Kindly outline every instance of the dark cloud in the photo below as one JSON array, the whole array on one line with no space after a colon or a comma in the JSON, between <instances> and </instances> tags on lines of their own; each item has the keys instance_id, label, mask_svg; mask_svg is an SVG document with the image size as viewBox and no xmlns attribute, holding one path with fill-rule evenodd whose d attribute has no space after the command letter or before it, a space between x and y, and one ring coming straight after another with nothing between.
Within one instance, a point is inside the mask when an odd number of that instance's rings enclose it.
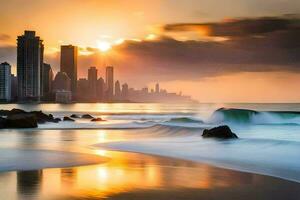
<instances>
[{"instance_id":1,"label":"dark cloud","mask_svg":"<svg viewBox=\"0 0 300 200\"><path fill-rule=\"evenodd\" d=\"M209 23L191 23L169 24L166 25L162 28L166 31L195 31L204 29L208 29L207 33L211 36L234 37L241 37L246 36L261 35L272 32L277 31L291 30L299 28L300 25L299 20L296 15L289 15L282 17L272 17L252 18L248 18L232 19L221 22Z\"/></svg>"},{"instance_id":2,"label":"dark cloud","mask_svg":"<svg viewBox=\"0 0 300 200\"><path fill-rule=\"evenodd\" d=\"M265 18L242 20L237 20L230 22L230 29L226 26L218 26L225 22L215 23L219 28L214 35L237 35L240 37L230 37L229 40L216 42L212 41L179 41L169 37L162 37L156 40L147 40L139 42L129 40L120 45L114 46L112 50L103 57L97 48L88 48L80 49L89 53L78 57L79 67L79 76L86 76L87 70L90 66L95 66L100 67L106 64L110 64L116 66L116 78L136 85L139 84L142 86L147 83L157 81L180 80L198 80L202 78L240 72L265 72L280 71L300 73L300 31L299 24L295 17L288 17L284 18ZM9 61L15 58L15 47L0 47L0 53L2 61ZM57 71L59 68L59 53L45 55L45 61L50 63ZM238 33L231 30L237 30L242 27L247 27ZM104 69L100 68L100 75L104 77ZM181 31L188 30L181 26ZM220 27L225 27L222 31ZM249 28L253 26L253 30Z\"/></svg>"},{"instance_id":3,"label":"dark cloud","mask_svg":"<svg viewBox=\"0 0 300 200\"><path fill-rule=\"evenodd\" d=\"M142 74L144 81L146 76L150 79L154 77L166 80L176 80L180 79L184 80L199 79L205 77L229 73L242 72L258 72L281 71L287 71L300 72L300 58L299 54L300 50L300 30L277 32L271 32L264 35L264 37L246 37L233 39L223 42L183 41L179 41L169 38L164 38L154 41L146 41L138 42L128 41L116 49L123 54L129 55L130 59L124 60L119 60L119 65L131 66L135 71L136 74Z\"/></svg>"},{"instance_id":4,"label":"dark cloud","mask_svg":"<svg viewBox=\"0 0 300 200\"><path fill-rule=\"evenodd\" d=\"M0 60L1 64L3 62L8 62L13 65L16 63L16 47L14 46L0 46Z\"/></svg>"},{"instance_id":5,"label":"dark cloud","mask_svg":"<svg viewBox=\"0 0 300 200\"><path fill-rule=\"evenodd\" d=\"M10 36L6 34L1 34L0 32L0 41L8 41L11 37Z\"/></svg>"}]
</instances>

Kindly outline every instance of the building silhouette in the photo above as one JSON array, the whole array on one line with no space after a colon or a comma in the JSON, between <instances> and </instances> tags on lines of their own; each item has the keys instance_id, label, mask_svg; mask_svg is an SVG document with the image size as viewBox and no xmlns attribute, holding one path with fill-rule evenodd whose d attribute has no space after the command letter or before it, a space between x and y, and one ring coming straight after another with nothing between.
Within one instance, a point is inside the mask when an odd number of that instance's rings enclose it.
<instances>
[{"instance_id":1,"label":"building silhouette","mask_svg":"<svg viewBox=\"0 0 300 200\"><path fill-rule=\"evenodd\" d=\"M128 84L126 83L122 85L122 87L121 96L122 100L128 100L129 91Z\"/></svg>"},{"instance_id":2,"label":"building silhouette","mask_svg":"<svg viewBox=\"0 0 300 200\"><path fill-rule=\"evenodd\" d=\"M121 100L121 93L120 82L117 80L115 83L115 100Z\"/></svg>"},{"instance_id":3,"label":"building silhouette","mask_svg":"<svg viewBox=\"0 0 300 200\"><path fill-rule=\"evenodd\" d=\"M17 101L18 97L18 85L17 76L16 76L13 74L11 74L11 100L13 101Z\"/></svg>"},{"instance_id":4,"label":"building silhouette","mask_svg":"<svg viewBox=\"0 0 300 200\"><path fill-rule=\"evenodd\" d=\"M97 99L99 102L103 102L105 99L104 100L105 94L105 83L103 78L101 76L97 81Z\"/></svg>"},{"instance_id":5,"label":"building silhouette","mask_svg":"<svg viewBox=\"0 0 300 200\"><path fill-rule=\"evenodd\" d=\"M155 93L159 93L160 91L159 83L158 82L155 86Z\"/></svg>"},{"instance_id":6,"label":"building silhouette","mask_svg":"<svg viewBox=\"0 0 300 200\"><path fill-rule=\"evenodd\" d=\"M106 97L107 101L113 101L114 93L114 71L112 66L108 66L107 68L106 66L106 83L105 81L106 85Z\"/></svg>"},{"instance_id":7,"label":"building silhouette","mask_svg":"<svg viewBox=\"0 0 300 200\"><path fill-rule=\"evenodd\" d=\"M11 100L11 67L9 63L5 62L0 64L0 101L6 102L10 102Z\"/></svg>"},{"instance_id":8,"label":"building silhouette","mask_svg":"<svg viewBox=\"0 0 300 200\"><path fill-rule=\"evenodd\" d=\"M52 69L50 64L44 63L43 64L43 94L44 100L49 100L50 97L52 92L52 89L53 75L54 77Z\"/></svg>"},{"instance_id":9,"label":"building silhouette","mask_svg":"<svg viewBox=\"0 0 300 200\"><path fill-rule=\"evenodd\" d=\"M77 101L81 101L85 102L89 101L89 95L87 94L89 90L89 83L87 79L85 78L80 78L77 82Z\"/></svg>"},{"instance_id":10,"label":"building silhouette","mask_svg":"<svg viewBox=\"0 0 300 200\"><path fill-rule=\"evenodd\" d=\"M90 100L95 101L96 101L97 97L97 75L98 69L97 71L96 67L90 67L88 70L88 79L89 91L88 89Z\"/></svg>"},{"instance_id":11,"label":"building silhouette","mask_svg":"<svg viewBox=\"0 0 300 200\"><path fill-rule=\"evenodd\" d=\"M18 88L18 97L20 101L39 101L42 93L42 89L41 84L42 86L43 60L43 55L44 47L42 41L40 37L36 36L34 31L25 31L23 36L18 36L17 43L17 66Z\"/></svg>"},{"instance_id":12,"label":"building silhouette","mask_svg":"<svg viewBox=\"0 0 300 200\"><path fill-rule=\"evenodd\" d=\"M60 66L60 70L61 72L65 72L71 80L71 91L74 98L76 98L77 88L77 61L78 49L76 46L70 45L65 45L61 46L61 51Z\"/></svg>"},{"instance_id":13,"label":"building silhouette","mask_svg":"<svg viewBox=\"0 0 300 200\"><path fill-rule=\"evenodd\" d=\"M65 72L58 72L55 77L54 81L53 82L53 93L55 98L55 102L60 103L70 103L72 99L71 86L71 80Z\"/></svg>"},{"instance_id":14,"label":"building silhouette","mask_svg":"<svg viewBox=\"0 0 300 200\"><path fill-rule=\"evenodd\" d=\"M55 77L55 78L53 82L53 91L54 93L60 90L71 91L71 80L65 72L58 72Z\"/></svg>"}]
</instances>

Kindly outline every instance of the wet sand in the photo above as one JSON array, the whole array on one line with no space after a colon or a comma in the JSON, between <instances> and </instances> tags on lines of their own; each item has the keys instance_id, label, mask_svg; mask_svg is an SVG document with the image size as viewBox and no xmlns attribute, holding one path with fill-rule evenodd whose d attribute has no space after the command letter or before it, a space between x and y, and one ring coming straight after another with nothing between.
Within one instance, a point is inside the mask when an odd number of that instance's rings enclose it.
<instances>
[{"instance_id":1,"label":"wet sand","mask_svg":"<svg viewBox=\"0 0 300 200\"><path fill-rule=\"evenodd\" d=\"M203 164L176 159L133 153L118 152L99 150L99 155L111 158L107 162L94 165L77 167L48 169L27 171L9 172L0 173L0 199L74 199L118 199L130 200L139 199L152 200L156 199L161 200L171 200L182 199L186 200L203 199L217 200L222 199L234 200L267 199L275 200L279 199L300 200L300 184L276 178L249 173L238 172L230 170L218 168Z\"/></svg>"}]
</instances>

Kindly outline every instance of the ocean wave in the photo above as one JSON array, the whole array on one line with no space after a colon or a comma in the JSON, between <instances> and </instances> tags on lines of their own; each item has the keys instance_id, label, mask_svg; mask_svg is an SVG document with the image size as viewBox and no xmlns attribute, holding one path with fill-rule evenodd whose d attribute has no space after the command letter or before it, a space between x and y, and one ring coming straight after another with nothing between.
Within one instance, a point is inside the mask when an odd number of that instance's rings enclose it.
<instances>
[{"instance_id":1,"label":"ocean wave","mask_svg":"<svg viewBox=\"0 0 300 200\"><path fill-rule=\"evenodd\" d=\"M203 123L203 122L202 120L186 117L180 117L176 118L171 118L168 122L184 123Z\"/></svg>"},{"instance_id":2,"label":"ocean wave","mask_svg":"<svg viewBox=\"0 0 300 200\"><path fill-rule=\"evenodd\" d=\"M300 112L288 111L260 111L244 109L228 108L220 108L214 112L209 120L210 122L219 123L228 123L255 124L259 124L264 125L262 124L285 125L300 125Z\"/></svg>"}]
</instances>

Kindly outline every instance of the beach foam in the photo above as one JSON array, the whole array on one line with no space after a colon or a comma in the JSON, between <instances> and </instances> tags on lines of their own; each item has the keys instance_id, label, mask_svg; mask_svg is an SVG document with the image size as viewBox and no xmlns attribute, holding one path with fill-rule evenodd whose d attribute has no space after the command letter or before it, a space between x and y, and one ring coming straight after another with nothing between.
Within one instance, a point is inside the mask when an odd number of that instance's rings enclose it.
<instances>
[{"instance_id":1,"label":"beach foam","mask_svg":"<svg viewBox=\"0 0 300 200\"><path fill-rule=\"evenodd\" d=\"M69 167L83 165L95 164L100 163L105 161L106 159L102 157L93 155L78 153L74 153L58 151L42 150L15 149L9 148L0 148L0 171L4 171L27 170L33 170L47 168Z\"/></svg>"}]
</instances>

